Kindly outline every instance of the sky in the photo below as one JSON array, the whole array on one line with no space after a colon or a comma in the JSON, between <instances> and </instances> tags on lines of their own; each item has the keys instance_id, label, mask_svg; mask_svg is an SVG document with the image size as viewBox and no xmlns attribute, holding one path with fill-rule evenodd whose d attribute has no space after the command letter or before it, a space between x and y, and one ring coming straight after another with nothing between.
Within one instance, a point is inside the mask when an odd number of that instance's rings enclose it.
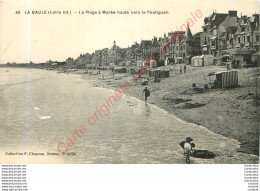
<instances>
[{"instance_id":1,"label":"sky","mask_svg":"<svg viewBox=\"0 0 260 191\"><path fill-rule=\"evenodd\" d=\"M204 17L209 16L215 9L217 13L226 13L230 10L237 10L240 17L241 14L251 16L255 13L259 13L259 2L255 0L170 0L94 0L62 0L55 1L37 0L23 0L15 1L0 1L0 63L4 64L8 62L25 63L31 61L37 63L49 60L58 61L65 61L68 57L77 58L80 54L91 53L98 49L111 48L115 39L117 45L123 48L131 46L136 40L139 44L141 40L150 40L154 37L161 37L166 33L179 29L182 24L186 24L188 19L194 17L197 10L201 11L202 17L197 19L191 28L192 34L202 31ZM159 14L148 14L108 15L100 14L94 15L73 13L80 11L100 11L168 11L170 14L157 15ZM72 15L60 14L25 14L27 10L36 11L71 11ZM17 14L19 10L21 14Z\"/></svg>"}]
</instances>

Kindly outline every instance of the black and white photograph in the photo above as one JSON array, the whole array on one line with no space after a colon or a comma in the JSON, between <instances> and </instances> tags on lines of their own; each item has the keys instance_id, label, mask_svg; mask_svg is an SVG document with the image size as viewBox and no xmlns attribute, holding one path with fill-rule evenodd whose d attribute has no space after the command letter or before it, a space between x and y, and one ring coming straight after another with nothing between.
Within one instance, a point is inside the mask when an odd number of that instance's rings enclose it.
<instances>
[{"instance_id":1,"label":"black and white photograph","mask_svg":"<svg viewBox=\"0 0 260 191\"><path fill-rule=\"evenodd\" d=\"M218 1L208 0L138 0L108 1L103 0L93 1L85 0L45 1L35 0L7 1L0 1L0 164L64 164L78 164L82 165L93 164L156 164L167 165L172 164L181 165L185 168L198 165L240 164L252 167L259 164L259 134L260 78L259 67L260 51L259 0L222 0Z\"/></svg>"}]
</instances>

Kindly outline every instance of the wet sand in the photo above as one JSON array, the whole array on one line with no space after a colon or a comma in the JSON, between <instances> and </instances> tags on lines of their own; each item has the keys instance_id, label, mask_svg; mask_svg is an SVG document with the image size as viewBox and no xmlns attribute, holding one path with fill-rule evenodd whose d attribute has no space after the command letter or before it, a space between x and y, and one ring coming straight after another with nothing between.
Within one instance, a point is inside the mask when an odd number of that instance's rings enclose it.
<instances>
[{"instance_id":1,"label":"wet sand","mask_svg":"<svg viewBox=\"0 0 260 191\"><path fill-rule=\"evenodd\" d=\"M179 69L180 65L171 66L175 72L174 77L162 78L160 83L153 83L154 78L149 78L147 73L143 76L149 79L148 88L152 94L148 99L148 104L153 104L178 117L188 122L194 123L205 127L211 131L229 138L235 139L240 142L240 147L236 151L259 156L259 106L254 99L255 95L255 77L259 72L259 68L239 69L239 86L235 88L223 89L210 89L206 91L203 88L206 80L209 84L209 79L206 75L211 72L223 71L227 70L218 66L202 67L204 68L187 66L187 72L180 74ZM114 90L118 89L118 84L129 80L132 87L126 94L137 98L144 101L144 97L142 97L142 92L145 86L141 85L141 80L134 81L131 74L125 73L116 73L113 77L111 71L101 71L101 74L97 75L95 70L88 70L93 73L91 75L82 70L79 70L72 73L82 74L83 79L88 79L95 86L112 89ZM197 89L192 89L192 83L196 83Z\"/></svg>"}]
</instances>

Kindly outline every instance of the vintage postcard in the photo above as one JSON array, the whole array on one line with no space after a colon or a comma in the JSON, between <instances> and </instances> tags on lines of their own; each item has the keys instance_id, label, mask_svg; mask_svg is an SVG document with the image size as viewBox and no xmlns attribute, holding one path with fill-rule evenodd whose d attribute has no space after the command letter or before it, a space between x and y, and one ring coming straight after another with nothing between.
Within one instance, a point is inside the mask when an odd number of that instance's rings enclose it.
<instances>
[{"instance_id":1,"label":"vintage postcard","mask_svg":"<svg viewBox=\"0 0 260 191\"><path fill-rule=\"evenodd\" d=\"M193 164L259 164L259 110L260 88L259 65L259 2L255 0L216 1L206 0L147 0L139 1L133 0L115 1L32 1L0 1L0 164Z\"/></svg>"}]
</instances>

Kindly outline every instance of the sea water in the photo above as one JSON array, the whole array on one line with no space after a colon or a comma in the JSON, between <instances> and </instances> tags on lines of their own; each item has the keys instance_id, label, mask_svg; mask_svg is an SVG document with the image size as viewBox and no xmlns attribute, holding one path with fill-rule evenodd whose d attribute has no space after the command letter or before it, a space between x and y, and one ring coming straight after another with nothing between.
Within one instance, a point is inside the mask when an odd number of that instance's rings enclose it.
<instances>
[{"instance_id":1,"label":"sea water","mask_svg":"<svg viewBox=\"0 0 260 191\"><path fill-rule=\"evenodd\" d=\"M204 127L182 121L151 104L145 105L144 102L132 97L124 95L120 100L119 98L110 109L110 113L99 118L92 127L87 121L109 96L114 95L113 91L106 89L93 87L89 81L82 79L80 75L59 73L52 71L34 69L0 68L0 163L99 163L143 163L147 164L154 163L185 163L183 156L183 150L178 144L189 136L193 138L197 149L203 149L211 151L217 155L214 159L205 159L191 158L191 163L255 163L259 157L236 152L235 149L239 148L239 142L211 132ZM73 147L69 147L66 142L82 124L86 127L87 133L75 139ZM61 142L65 142L62 148L68 147L67 154L63 155L53 155L58 152L57 145Z\"/></svg>"}]
</instances>

